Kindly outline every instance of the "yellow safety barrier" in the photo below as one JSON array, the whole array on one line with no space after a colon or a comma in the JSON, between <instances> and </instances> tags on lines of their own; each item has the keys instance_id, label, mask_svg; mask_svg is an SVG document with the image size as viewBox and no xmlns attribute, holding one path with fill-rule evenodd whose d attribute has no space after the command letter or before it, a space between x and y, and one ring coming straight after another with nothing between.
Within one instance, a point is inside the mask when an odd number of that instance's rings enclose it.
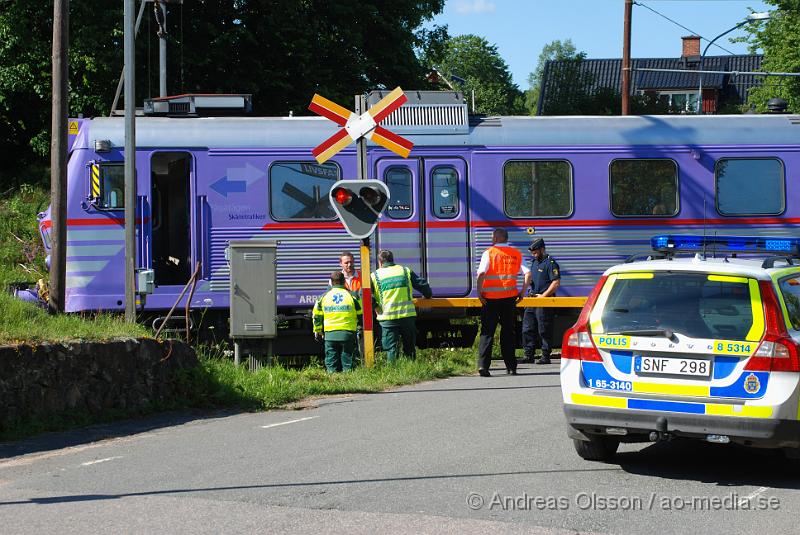
<instances>
[{"instance_id":1,"label":"yellow safety barrier","mask_svg":"<svg viewBox=\"0 0 800 535\"><path fill-rule=\"evenodd\" d=\"M517 307L539 307L562 308L582 308L588 297L549 297L545 298L525 297L517 305ZM421 298L414 299L414 304L420 308L460 308L481 307L482 305L478 298L438 298L434 297L429 299Z\"/></svg>"}]
</instances>

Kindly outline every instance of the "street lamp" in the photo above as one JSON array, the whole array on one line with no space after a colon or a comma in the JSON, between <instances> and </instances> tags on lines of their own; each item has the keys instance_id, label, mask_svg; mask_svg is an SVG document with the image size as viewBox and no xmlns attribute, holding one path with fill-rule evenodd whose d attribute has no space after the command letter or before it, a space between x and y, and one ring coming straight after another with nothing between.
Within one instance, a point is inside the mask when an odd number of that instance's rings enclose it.
<instances>
[{"instance_id":1,"label":"street lamp","mask_svg":"<svg viewBox=\"0 0 800 535\"><path fill-rule=\"evenodd\" d=\"M717 36L708 43L701 54L699 68L699 75L698 110L698 114L702 114L702 104L703 100L702 95L702 88L703 70L704 58L708 50L718 39L739 28L750 22L765 20L769 20L771 16L769 12L755 12L749 14L745 19L738 23L736 25Z\"/></svg>"}]
</instances>

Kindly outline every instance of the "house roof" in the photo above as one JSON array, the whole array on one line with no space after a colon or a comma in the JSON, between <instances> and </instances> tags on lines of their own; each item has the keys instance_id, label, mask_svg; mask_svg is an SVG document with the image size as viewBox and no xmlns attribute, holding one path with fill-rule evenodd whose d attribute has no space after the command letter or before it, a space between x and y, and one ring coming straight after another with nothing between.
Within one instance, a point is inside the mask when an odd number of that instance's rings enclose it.
<instances>
[{"instance_id":1,"label":"house roof","mask_svg":"<svg viewBox=\"0 0 800 535\"><path fill-rule=\"evenodd\" d=\"M631 94L644 90L663 90L698 89L701 74L692 71L702 70L751 72L760 70L762 55L731 55L729 56L707 56L703 58L701 70L699 57L631 59L633 74L631 81ZM583 84L585 93L593 93L602 88L610 88L620 93L622 84L622 59L584 59L579 62L581 76L568 78ZM702 74L702 86L708 88L716 88L742 101L746 100L747 93L752 86L760 84L759 77L751 75L735 75L722 73L716 74ZM545 63L539 107L539 113L547 99L558 93L560 85L565 78L559 75L575 66L575 60L552 60ZM638 69L681 69L687 72L658 72L639 70Z\"/></svg>"}]
</instances>

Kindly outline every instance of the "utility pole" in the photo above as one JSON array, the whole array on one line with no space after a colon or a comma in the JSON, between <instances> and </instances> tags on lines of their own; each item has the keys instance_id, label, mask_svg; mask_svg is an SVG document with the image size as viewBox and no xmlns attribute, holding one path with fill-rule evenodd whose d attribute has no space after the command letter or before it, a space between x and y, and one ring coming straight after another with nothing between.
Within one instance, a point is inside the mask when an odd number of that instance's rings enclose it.
<instances>
[{"instance_id":1,"label":"utility pole","mask_svg":"<svg viewBox=\"0 0 800 535\"><path fill-rule=\"evenodd\" d=\"M136 158L135 143L135 117L136 111L135 104L134 31L134 0L125 0L124 7L124 70L125 74L124 87L125 141L124 148L125 224L125 321L133 324L136 320L135 295L136 241L136 208L137 200L135 162Z\"/></svg>"},{"instance_id":2,"label":"utility pole","mask_svg":"<svg viewBox=\"0 0 800 535\"><path fill-rule=\"evenodd\" d=\"M622 108L621 115L630 115L630 91L631 69L630 47L631 39L631 25L633 0L625 0L624 21L624 38L622 62Z\"/></svg>"},{"instance_id":3,"label":"utility pole","mask_svg":"<svg viewBox=\"0 0 800 535\"><path fill-rule=\"evenodd\" d=\"M63 312L65 308L66 264L66 224L67 220L66 213L67 201L66 197L68 137L68 76L69 22L69 0L54 0L53 38L52 53L52 108L50 153L51 158L52 244L50 272L50 287L48 307L51 313Z\"/></svg>"}]
</instances>

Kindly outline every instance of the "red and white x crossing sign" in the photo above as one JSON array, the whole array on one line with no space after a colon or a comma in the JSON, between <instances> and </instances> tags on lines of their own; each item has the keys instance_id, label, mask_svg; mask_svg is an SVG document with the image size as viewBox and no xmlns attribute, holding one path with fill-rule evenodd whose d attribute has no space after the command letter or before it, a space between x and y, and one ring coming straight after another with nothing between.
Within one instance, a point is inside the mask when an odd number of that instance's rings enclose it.
<instances>
[{"instance_id":1,"label":"red and white x crossing sign","mask_svg":"<svg viewBox=\"0 0 800 535\"><path fill-rule=\"evenodd\" d=\"M380 122L408 100L399 86L360 116L353 112L317 94L312 99L308 109L333 121L343 128L312 150L312 154L321 165L350 143L364 137L387 149L392 151L403 157L408 157L413 146L412 142L380 126Z\"/></svg>"}]
</instances>

